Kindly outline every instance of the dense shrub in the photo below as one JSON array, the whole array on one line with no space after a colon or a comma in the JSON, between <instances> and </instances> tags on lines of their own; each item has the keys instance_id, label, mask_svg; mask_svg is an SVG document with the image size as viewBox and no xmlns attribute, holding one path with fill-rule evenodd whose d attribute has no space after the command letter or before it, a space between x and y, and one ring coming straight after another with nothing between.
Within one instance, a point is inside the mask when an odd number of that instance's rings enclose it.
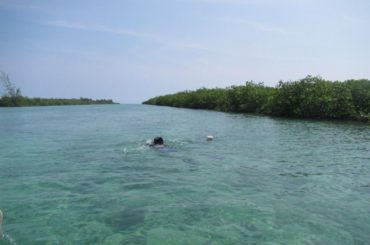
<instances>
[{"instance_id":1,"label":"dense shrub","mask_svg":"<svg viewBox=\"0 0 370 245\"><path fill-rule=\"evenodd\" d=\"M8 96L4 96L0 98L0 107L7 107L30 106L41 106L64 105L80 105L103 104L113 104L115 103L111 100L94 100L85 98L75 99L67 99L45 98L30 98L22 96L16 97L16 98Z\"/></svg>"},{"instance_id":2,"label":"dense shrub","mask_svg":"<svg viewBox=\"0 0 370 245\"><path fill-rule=\"evenodd\" d=\"M62 105L78 105L101 104L112 104L115 103L111 100L93 100L88 98L70 99L43 98L29 98L22 95L21 90L14 85L10 80L8 75L4 72L0 71L0 90L3 95L0 99L0 107L8 107L31 106L39 106Z\"/></svg>"},{"instance_id":3,"label":"dense shrub","mask_svg":"<svg viewBox=\"0 0 370 245\"><path fill-rule=\"evenodd\" d=\"M142 103L146 104L159 105L180 107L198 109L205 109L234 112L257 113L286 117L328 119L364 120L365 121L369 120L370 110L370 80L349 80L344 82L323 80L321 77L313 77L309 76L305 78L297 81L282 82L275 88L249 82L242 86L234 86L224 89L219 88L213 89L202 88L195 91L187 91L174 94L156 97Z\"/></svg>"}]
</instances>

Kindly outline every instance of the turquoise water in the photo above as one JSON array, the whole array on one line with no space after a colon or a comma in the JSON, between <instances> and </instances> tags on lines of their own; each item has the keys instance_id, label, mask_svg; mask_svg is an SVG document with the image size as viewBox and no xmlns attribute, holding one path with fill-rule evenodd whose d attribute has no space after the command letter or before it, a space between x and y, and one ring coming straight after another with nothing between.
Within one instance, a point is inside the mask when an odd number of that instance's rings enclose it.
<instances>
[{"instance_id":1,"label":"turquoise water","mask_svg":"<svg viewBox=\"0 0 370 245\"><path fill-rule=\"evenodd\" d=\"M11 108L0 109L0 208L4 213L3 228L7 238L0 240L1 244L216 244L369 244L370 237L370 126L362 124L279 119L259 116L137 105L107 105L103 106L86 106ZM160 151L146 146L144 142L158 135L164 136L168 149ZM215 136L214 142L206 142L208 133Z\"/></svg>"}]
</instances>

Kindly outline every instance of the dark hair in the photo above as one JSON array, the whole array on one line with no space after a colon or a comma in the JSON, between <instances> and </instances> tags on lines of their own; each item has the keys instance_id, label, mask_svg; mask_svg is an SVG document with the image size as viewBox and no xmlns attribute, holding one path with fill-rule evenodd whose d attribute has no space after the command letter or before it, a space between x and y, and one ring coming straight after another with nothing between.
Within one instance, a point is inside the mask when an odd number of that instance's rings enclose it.
<instances>
[{"instance_id":1,"label":"dark hair","mask_svg":"<svg viewBox=\"0 0 370 245\"><path fill-rule=\"evenodd\" d=\"M163 145L164 143L163 138L161 137L155 137L154 140L154 145Z\"/></svg>"}]
</instances>

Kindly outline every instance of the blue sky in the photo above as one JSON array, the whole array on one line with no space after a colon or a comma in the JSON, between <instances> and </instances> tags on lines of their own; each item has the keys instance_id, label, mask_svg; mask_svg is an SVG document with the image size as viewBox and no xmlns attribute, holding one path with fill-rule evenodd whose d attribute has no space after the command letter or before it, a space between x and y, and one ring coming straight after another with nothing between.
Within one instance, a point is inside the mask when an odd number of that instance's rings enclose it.
<instances>
[{"instance_id":1,"label":"blue sky","mask_svg":"<svg viewBox=\"0 0 370 245\"><path fill-rule=\"evenodd\" d=\"M366 0L128 0L113 1L26 0L0 0L0 70L5 71L26 96L53 97L69 98L74 97L110 98L122 103L137 103L154 96L203 87L224 87L241 84L250 80L275 86L279 80L295 80L309 75L320 75L326 79L339 80L363 78L370 78L370 1Z\"/></svg>"}]
</instances>

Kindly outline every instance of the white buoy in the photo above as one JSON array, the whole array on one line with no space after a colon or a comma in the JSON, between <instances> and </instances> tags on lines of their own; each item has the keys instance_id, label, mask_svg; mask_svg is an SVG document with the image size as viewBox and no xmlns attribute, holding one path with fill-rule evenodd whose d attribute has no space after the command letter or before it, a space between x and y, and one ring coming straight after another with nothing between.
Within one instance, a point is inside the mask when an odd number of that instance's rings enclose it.
<instances>
[{"instance_id":1,"label":"white buoy","mask_svg":"<svg viewBox=\"0 0 370 245\"><path fill-rule=\"evenodd\" d=\"M209 135L206 137L207 141L213 141L214 137L211 135Z\"/></svg>"}]
</instances>

